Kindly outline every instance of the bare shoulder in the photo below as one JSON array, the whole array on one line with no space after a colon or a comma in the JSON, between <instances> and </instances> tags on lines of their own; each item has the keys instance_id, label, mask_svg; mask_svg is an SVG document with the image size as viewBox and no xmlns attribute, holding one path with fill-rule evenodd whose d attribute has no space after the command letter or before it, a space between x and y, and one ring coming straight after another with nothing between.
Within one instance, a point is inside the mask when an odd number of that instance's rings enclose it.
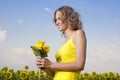
<instances>
[{"instance_id":1,"label":"bare shoulder","mask_svg":"<svg viewBox=\"0 0 120 80\"><path fill-rule=\"evenodd\" d=\"M86 36L84 30L77 30L75 33L74 43L77 45L82 44L86 44L87 38L86 40Z\"/></svg>"},{"instance_id":2,"label":"bare shoulder","mask_svg":"<svg viewBox=\"0 0 120 80\"><path fill-rule=\"evenodd\" d=\"M85 36L85 34L84 30L80 29L81 30L77 30L75 33L75 35L76 37Z\"/></svg>"},{"instance_id":3,"label":"bare shoulder","mask_svg":"<svg viewBox=\"0 0 120 80\"><path fill-rule=\"evenodd\" d=\"M79 44L83 45L81 44L85 45L87 42L86 36L84 30L80 29L82 30L79 30L75 31L74 41L73 39L73 41L76 46L81 46Z\"/></svg>"}]
</instances>

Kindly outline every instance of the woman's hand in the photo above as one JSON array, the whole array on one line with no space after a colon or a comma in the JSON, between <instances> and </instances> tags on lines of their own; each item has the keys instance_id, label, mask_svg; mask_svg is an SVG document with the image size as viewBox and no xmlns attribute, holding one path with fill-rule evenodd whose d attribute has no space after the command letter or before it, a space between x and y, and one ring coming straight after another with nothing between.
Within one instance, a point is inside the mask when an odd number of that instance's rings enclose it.
<instances>
[{"instance_id":1,"label":"woman's hand","mask_svg":"<svg viewBox=\"0 0 120 80\"><path fill-rule=\"evenodd\" d=\"M52 62L46 58L41 58L39 55L36 60L36 63L37 67L42 69L45 68L50 68L50 64L51 66Z\"/></svg>"},{"instance_id":2,"label":"woman's hand","mask_svg":"<svg viewBox=\"0 0 120 80\"><path fill-rule=\"evenodd\" d=\"M36 63L37 67L46 72L48 75L53 76L54 76L54 70L52 70L50 66L51 66L52 62L46 58L41 58L39 55L36 60Z\"/></svg>"}]
</instances>

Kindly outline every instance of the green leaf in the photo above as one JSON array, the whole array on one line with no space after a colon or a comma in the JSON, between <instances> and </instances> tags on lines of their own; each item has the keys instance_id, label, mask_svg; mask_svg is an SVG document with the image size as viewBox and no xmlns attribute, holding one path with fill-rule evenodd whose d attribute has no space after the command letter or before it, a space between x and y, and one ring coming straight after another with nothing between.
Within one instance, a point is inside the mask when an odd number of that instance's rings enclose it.
<instances>
[{"instance_id":1,"label":"green leaf","mask_svg":"<svg viewBox=\"0 0 120 80\"><path fill-rule=\"evenodd\" d=\"M31 47L34 52L35 56L41 56L39 50L37 49L33 46L31 46Z\"/></svg>"},{"instance_id":2,"label":"green leaf","mask_svg":"<svg viewBox=\"0 0 120 80\"><path fill-rule=\"evenodd\" d=\"M48 56L44 50L43 48L39 50L37 49L35 48L37 47L32 46L31 47L34 52L35 56L41 56L42 58L47 57L48 57Z\"/></svg>"}]
</instances>

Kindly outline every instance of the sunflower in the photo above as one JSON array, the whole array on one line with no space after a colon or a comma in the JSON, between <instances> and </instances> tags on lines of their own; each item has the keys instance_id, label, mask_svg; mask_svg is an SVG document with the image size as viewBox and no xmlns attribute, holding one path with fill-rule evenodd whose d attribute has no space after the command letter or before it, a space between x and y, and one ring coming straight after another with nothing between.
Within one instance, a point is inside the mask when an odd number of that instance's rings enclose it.
<instances>
[{"instance_id":1,"label":"sunflower","mask_svg":"<svg viewBox=\"0 0 120 80\"><path fill-rule=\"evenodd\" d=\"M46 45L42 48L45 50L46 54L50 51L50 47L47 45Z\"/></svg>"},{"instance_id":2,"label":"sunflower","mask_svg":"<svg viewBox=\"0 0 120 80\"><path fill-rule=\"evenodd\" d=\"M11 74L13 73L9 71L8 73L7 71L7 78L10 79L11 79L13 74Z\"/></svg>"},{"instance_id":3,"label":"sunflower","mask_svg":"<svg viewBox=\"0 0 120 80\"><path fill-rule=\"evenodd\" d=\"M46 45L44 40L39 40L36 45L32 46L31 47L33 52L35 56L41 56L43 58L49 56L46 54L50 51L50 47L47 45Z\"/></svg>"},{"instance_id":4,"label":"sunflower","mask_svg":"<svg viewBox=\"0 0 120 80\"><path fill-rule=\"evenodd\" d=\"M44 40L40 40L39 39L38 44L41 43L43 44L47 41Z\"/></svg>"},{"instance_id":5,"label":"sunflower","mask_svg":"<svg viewBox=\"0 0 120 80\"><path fill-rule=\"evenodd\" d=\"M95 76L98 74L96 72L92 72L92 75Z\"/></svg>"},{"instance_id":6,"label":"sunflower","mask_svg":"<svg viewBox=\"0 0 120 80\"><path fill-rule=\"evenodd\" d=\"M0 77L2 77L2 70L0 70Z\"/></svg>"},{"instance_id":7,"label":"sunflower","mask_svg":"<svg viewBox=\"0 0 120 80\"><path fill-rule=\"evenodd\" d=\"M26 71L21 71L20 74L20 78L23 79L27 79L28 77L28 72Z\"/></svg>"},{"instance_id":8,"label":"sunflower","mask_svg":"<svg viewBox=\"0 0 120 80\"><path fill-rule=\"evenodd\" d=\"M43 45L43 43L39 43L34 46L37 50L38 49L41 50Z\"/></svg>"}]
</instances>

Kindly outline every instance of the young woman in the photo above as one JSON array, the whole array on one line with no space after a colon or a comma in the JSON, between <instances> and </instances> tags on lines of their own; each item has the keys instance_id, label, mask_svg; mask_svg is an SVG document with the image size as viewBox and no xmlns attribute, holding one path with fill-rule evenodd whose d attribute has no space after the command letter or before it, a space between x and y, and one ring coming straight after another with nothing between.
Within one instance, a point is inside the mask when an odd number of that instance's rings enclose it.
<instances>
[{"instance_id":1,"label":"young woman","mask_svg":"<svg viewBox=\"0 0 120 80\"><path fill-rule=\"evenodd\" d=\"M41 68L48 73L48 74L53 76L54 77L53 80L79 80L79 73L84 69L86 57L86 38L84 30L82 28L82 23L79 17L79 14L72 8L68 6L62 6L56 10L54 14L54 18L53 20L57 27L58 27L59 31L61 31L65 37L65 41L61 47L60 47L56 53L55 57L56 57L57 62L52 62L49 60L45 58L37 57L36 64L39 67L37 68Z\"/></svg>"}]
</instances>

